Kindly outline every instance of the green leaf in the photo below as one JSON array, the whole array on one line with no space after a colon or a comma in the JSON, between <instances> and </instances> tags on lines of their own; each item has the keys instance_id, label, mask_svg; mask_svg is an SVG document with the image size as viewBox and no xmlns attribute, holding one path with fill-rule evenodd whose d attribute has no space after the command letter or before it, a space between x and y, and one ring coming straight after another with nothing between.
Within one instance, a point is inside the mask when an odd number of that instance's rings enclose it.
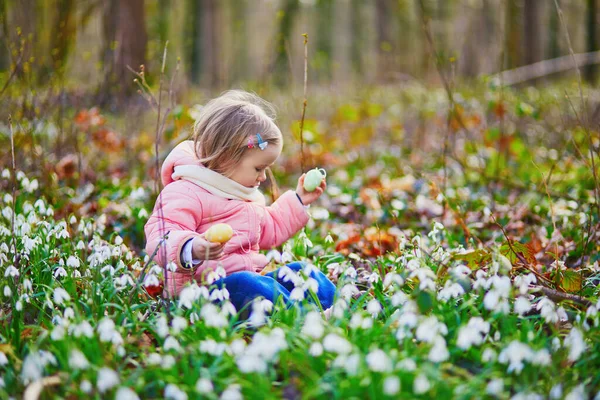
<instances>
[{"instance_id":1,"label":"green leaf","mask_svg":"<svg viewBox=\"0 0 600 400\"><path fill-rule=\"evenodd\" d=\"M491 261L491 254L487 250L483 249L479 249L459 254L454 254L453 259L465 262L469 268L473 270L477 270Z\"/></svg>"},{"instance_id":2,"label":"green leaf","mask_svg":"<svg viewBox=\"0 0 600 400\"><path fill-rule=\"evenodd\" d=\"M520 254L527 262L534 265L537 261L531 248L526 244L521 243L517 241L511 241L510 246L507 242L500 247L500 253L507 257L513 264L520 258L516 254Z\"/></svg>"},{"instance_id":3,"label":"green leaf","mask_svg":"<svg viewBox=\"0 0 600 400\"><path fill-rule=\"evenodd\" d=\"M561 276L562 274L561 286L566 292L573 293L581 291L582 285L582 279L580 273L570 270L565 270L567 271L562 271Z\"/></svg>"}]
</instances>

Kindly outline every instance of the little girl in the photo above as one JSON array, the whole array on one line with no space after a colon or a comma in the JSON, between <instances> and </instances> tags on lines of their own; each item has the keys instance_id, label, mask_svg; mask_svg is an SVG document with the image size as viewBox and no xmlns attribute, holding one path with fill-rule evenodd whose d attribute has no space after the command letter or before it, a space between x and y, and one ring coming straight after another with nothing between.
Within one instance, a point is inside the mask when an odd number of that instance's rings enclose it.
<instances>
[{"instance_id":1,"label":"little girl","mask_svg":"<svg viewBox=\"0 0 600 400\"><path fill-rule=\"evenodd\" d=\"M266 169L276 161L282 151L283 137L273 119L272 107L257 96L241 91L230 91L211 101L203 108L194 128L193 141L186 141L178 145L164 161L161 172L164 188L157 199L153 212L145 226L146 252L152 254L166 234L165 247L156 253L156 261L162 265L172 262L176 265L176 271L168 271L166 291L177 296L187 282L194 280L203 283L210 270L223 266L228 275L215 283L228 289L231 301L238 311L254 298L261 296L273 302L280 297L289 305L293 282L281 280L276 271L263 276L259 273L268 263L267 257L258 251L279 246L305 226L309 218L306 207L319 198L326 188L325 180L313 193L303 189L304 174L300 177L295 191L288 191L270 206L266 207L264 197L258 188L266 179ZM319 284L317 294L323 308L332 306L335 288L322 272L312 270L310 274ZM205 239L204 232L217 223L228 223L236 234L225 244L211 243ZM286 266L296 271L303 268L303 263L293 263Z\"/></svg>"}]
</instances>

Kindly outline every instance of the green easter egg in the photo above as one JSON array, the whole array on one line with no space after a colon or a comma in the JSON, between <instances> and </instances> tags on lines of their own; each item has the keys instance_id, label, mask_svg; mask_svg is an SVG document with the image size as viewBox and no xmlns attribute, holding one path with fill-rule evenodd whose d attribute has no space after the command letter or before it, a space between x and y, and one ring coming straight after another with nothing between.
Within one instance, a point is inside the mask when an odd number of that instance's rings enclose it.
<instances>
[{"instance_id":1,"label":"green easter egg","mask_svg":"<svg viewBox=\"0 0 600 400\"><path fill-rule=\"evenodd\" d=\"M307 172L304 181L304 189L309 192L313 191L320 185L322 181L325 177L324 170L320 170L315 168Z\"/></svg>"}]
</instances>

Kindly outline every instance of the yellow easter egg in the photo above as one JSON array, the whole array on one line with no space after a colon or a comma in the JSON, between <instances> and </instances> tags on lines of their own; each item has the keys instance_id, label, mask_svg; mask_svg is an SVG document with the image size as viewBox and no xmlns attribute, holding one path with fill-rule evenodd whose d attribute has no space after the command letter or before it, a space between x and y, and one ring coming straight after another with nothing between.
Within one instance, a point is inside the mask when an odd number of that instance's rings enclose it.
<instances>
[{"instance_id":1,"label":"yellow easter egg","mask_svg":"<svg viewBox=\"0 0 600 400\"><path fill-rule=\"evenodd\" d=\"M212 226L205 232L205 236L208 241L218 243L224 243L231 239L233 234L233 230L231 226L225 223L220 223Z\"/></svg>"}]
</instances>

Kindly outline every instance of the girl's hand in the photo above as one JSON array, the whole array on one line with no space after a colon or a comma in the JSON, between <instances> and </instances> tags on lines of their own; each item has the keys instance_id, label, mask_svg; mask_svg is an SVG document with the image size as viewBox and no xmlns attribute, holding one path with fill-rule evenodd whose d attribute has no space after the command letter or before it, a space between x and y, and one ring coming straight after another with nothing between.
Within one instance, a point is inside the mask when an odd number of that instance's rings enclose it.
<instances>
[{"instance_id":1,"label":"girl's hand","mask_svg":"<svg viewBox=\"0 0 600 400\"><path fill-rule=\"evenodd\" d=\"M305 206L309 205L318 199L324 192L327 186L325 178L323 179L320 185L315 190L311 192L307 192L304 188L304 181L306 174L302 174L298 180L297 189L296 187L296 192L302 201Z\"/></svg>"},{"instance_id":2,"label":"girl's hand","mask_svg":"<svg viewBox=\"0 0 600 400\"><path fill-rule=\"evenodd\" d=\"M220 258L223 254L223 250L224 244L218 243L213 243L208 241L202 237L196 237L193 242L192 253L193 259L198 260L215 260Z\"/></svg>"}]
</instances>

